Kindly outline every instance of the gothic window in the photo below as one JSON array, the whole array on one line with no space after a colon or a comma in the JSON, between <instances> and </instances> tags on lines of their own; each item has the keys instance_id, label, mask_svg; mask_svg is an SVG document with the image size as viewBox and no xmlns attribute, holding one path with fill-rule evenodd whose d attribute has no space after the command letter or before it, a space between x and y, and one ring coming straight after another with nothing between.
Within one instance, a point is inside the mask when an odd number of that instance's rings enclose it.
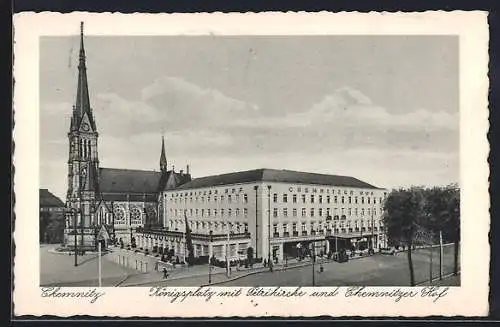
<instances>
[{"instance_id":1,"label":"gothic window","mask_svg":"<svg viewBox=\"0 0 500 327\"><path fill-rule=\"evenodd\" d=\"M142 224L142 213L139 207L135 207L135 206L130 210L130 214L131 224Z\"/></svg>"},{"instance_id":2,"label":"gothic window","mask_svg":"<svg viewBox=\"0 0 500 327\"><path fill-rule=\"evenodd\" d=\"M83 156L83 140L80 139L79 142L79 150L78 154L80 158L81 157Z\"/></svg>"},{"instance_id":3,"label":"gothic window","mask_svg":"<svg viewBox=\"0 0 500 327\"><path fill-rule=\"evenodd\" d=\"M115 205L113 212L114 212L114 216L115 224L124 224L126 223L125 218L125 211L123 207L119 205L117 205L116 207Z\"/></svg>"}]
</instances>

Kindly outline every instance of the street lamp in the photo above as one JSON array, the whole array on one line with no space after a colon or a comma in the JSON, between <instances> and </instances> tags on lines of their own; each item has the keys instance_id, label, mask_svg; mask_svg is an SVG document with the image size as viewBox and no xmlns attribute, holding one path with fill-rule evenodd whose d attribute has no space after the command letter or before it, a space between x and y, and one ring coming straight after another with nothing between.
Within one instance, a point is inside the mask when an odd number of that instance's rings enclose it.
<instances>
[{"instance_id":1,"label":"street lamp","mask_svg":"<svg viewBox=\"0 0 500 327\"><path fill-rule=\"evenodd\" d=\"M269 268L271 272L273 271L271 259L271 229L270 225L271 219L271 202L270 197L271 185L267 185L268 191L268 262Z\"/></svg>"},{"instance_id":2,"label":"street lamp","mask_svg":"<svg viewBox=\"0 0 500 327\"><path fill-rule=\"evenodd\" d=\"M208 265L209 269L208 280L209 285L211 285L212 280L211 279L212 268L211 263L211 257L209 252L209 260ZM213 239L213 232L211 229L209 232L209 247L211 247Z\"/></svg>"},{"instance_id":3,"label":"street lamp","mask_svg":"<svg viewBox=\"0 0 500 327\"><path fill-rule=\"evenodd\" d=\"M257 260L258 256L258 212L257 214L258 208L258 190L259 186L257 185L254 186L255 194L255 237L255 257Z\"/></svg>"}]
</instances>

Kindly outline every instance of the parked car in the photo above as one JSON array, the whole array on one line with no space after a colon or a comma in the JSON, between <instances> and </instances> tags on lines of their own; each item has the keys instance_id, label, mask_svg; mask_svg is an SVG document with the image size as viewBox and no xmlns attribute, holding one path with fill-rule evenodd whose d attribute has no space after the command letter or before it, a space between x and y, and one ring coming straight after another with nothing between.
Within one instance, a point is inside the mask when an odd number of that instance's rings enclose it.
<instances>
[{"instance_id":1,"label":"parked car","mask_svg":"<svg viewBox=\"0 0 500 327\"><path fill-rule=\"evenodd\" d=\"M385 247L380 249L380 253L383 254L394 255L396 253L396 249L393 247Z\"/></svg>"}]
</instances>

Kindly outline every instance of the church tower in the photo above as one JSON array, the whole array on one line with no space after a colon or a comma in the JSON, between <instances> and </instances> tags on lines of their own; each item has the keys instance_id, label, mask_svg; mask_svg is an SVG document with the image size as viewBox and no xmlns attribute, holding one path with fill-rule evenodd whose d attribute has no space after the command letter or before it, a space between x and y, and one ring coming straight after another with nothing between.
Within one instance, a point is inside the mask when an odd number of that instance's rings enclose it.
<instances>
[{"instance_id":1,"label":"church tower","mask_svg":"<svg viewBox=\"0 0 500 327\"><path fill-rule=\"evenodd\" d=\"M162 173L166 173L168 169L166 157L165 148L164 136L162 134L162 144L160 160L160 170Z\"/></svg>"},{"instance_id":2,"label":"church tower","mask_svg":"<svg viewBox=\"0 0 500 327\"><path fill-rule=\"evenodd\" d=\"M98 134L90 103L86 69L86 62L84 45L83 26L82 21L80 35L80 45L78 71L78 80L75 105L73 107L69 133L68 132L69 147L68 170L68 185L66 203L67 209L73 212L71 221L68 221L67 231L73 233L76 224L78 233L78 247L89 248L94 248L94 230L92 227L95 223L95 213L96 193L98 190L98 178L99 166L97 146L98 146ZM72 246L72 240L67 240L68 245Z\"/></svg>"}]
</instances>

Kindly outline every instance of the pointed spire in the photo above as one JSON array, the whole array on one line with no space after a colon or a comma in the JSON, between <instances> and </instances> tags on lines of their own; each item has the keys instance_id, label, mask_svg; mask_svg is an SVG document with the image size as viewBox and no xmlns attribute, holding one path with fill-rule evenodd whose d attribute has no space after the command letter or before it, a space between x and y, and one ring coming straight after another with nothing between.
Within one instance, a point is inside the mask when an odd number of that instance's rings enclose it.
<instances>
[{"instance_id":1,"label":"pointed spire","mask_svg":"<svg viewBox=\"0 0 500 327\"><path fill-rule=\"evenodd\" d=\"M162 146L160 160L160 169L162 172L166 172L168 169L166 157L165 147L164 136L162 132Z\"/></svg>"},{"instance_id":2,"label":"pointed spire","mask_svg":"<svg viewBox=\"0 0 500 327\"><path fill-rule=\"evenodd\" d=\"M81 121L86 113L90 121L91 126L94 131L96 129L90 106L89 94L87 77L86 70L86 59L84 45L83 22L81 22L80 31L80 44L79 59L78 72L79 70L75 108L74 112L75 118L74 116L75 123L73 128L78 129Z\"/></svg>"}]
</instances>

